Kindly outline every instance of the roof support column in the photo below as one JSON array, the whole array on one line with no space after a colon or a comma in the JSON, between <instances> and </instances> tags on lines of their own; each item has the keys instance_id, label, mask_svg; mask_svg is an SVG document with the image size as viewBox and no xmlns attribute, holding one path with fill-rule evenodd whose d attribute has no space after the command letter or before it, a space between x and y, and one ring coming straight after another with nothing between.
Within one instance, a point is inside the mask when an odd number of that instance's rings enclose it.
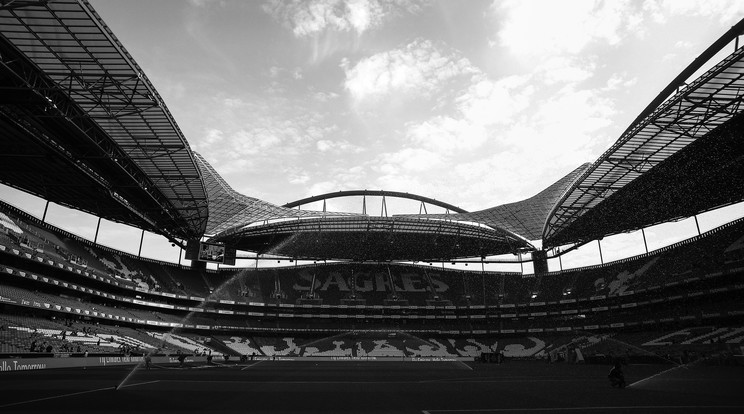
<instances>
[{"instance_id":1,"label":"roof support column","mask_svg":"<svg viewBox=\"0 0 744 414\"><path fill-rule=\"evenodd\" d=\"M139 246L138 254L138 258L141 257L141 254L143 242L145 230L143 229L142 229L140 241Z\"/></svg>"},{"instance_id":2,"label":"roof support column","mask_svg":"<svg viewBox=\"0 0 744 414\"><path fill-rule=\"evenodd\" d=\"M47 200L46 202L44 211L42 219L42 223L45 223L45 221L49 205L49 201Z\"/></svg>"},{"instance_id":3,"label":"roof support column","mask_svg":"<svg viewBox=\"0 0 744 414\"><path fill-rule=\"evenodd\" d=\"M644 243L645 251L647 255L648 253L648 249L647 242L644 229L643 228L641 229Z\"/></svg>"},{"instance_id":4,"label":"roof support column","mask_svg":"<svg viewBox=\"0 0 744 414\"><path fill-rule=\"evenodd\" d=\"M524 270L523 265L521 251L519 254L518 252L518 257L520 264L521 274L524 275Z\"/></svg>"},{"instance_id":5,"label":"roof support column","mask_svg":"<svg viewBox=\"0 0 744 414\"><path fill-rule=\"evenodd\" d=\"M99 216L98 220L95 234L93 243L96 244L97 244L97 239L99 232L101 221L101 217Z\"/></svg>"},{"instance_id":6,"label":"roof support column","mask_svg":"<svg viewBox=\"0 0 744 414\"><path fill-rule=\"evenodd\" d=\"M484 307L487 306L486 292L485 281L485 272L483 258L481 260L481 265L482 271L481 275L482 283L482 287L483 303ZM485 308L484 311L485 313Z\"/></svg>"},{"instance_id":7,"label":"roof support column","mask_svg":"<svg viewBox=\"0 0 744 414\"><path fill-rule=\"evenodd\" d=\"M419 210L419 214L422 214L422 209L424 214L428 214L425 204L423 201L421 201Z\"/></svg>"},{"instance_id":8,"label":"roof support column","mask_svg":"<svg viewBox=\"0 0 744 414\"><path fill-rule=\"evenodd\" d=\"M697 215L693 215L695 222L698 235L700 236L701 234L699 223L697 217Z\"/></svg>"},{"instance_id":9,"label":"roof support column","mask_svg":"<svg viewBox=\"0 0 744 414\"><path fill-rule=\"evenodd\" d=\"M601 264L604 264L602 252L601 245L601 240L599 239L597 239L599 251L600 261Z\"/></svg>"}]
</instances>

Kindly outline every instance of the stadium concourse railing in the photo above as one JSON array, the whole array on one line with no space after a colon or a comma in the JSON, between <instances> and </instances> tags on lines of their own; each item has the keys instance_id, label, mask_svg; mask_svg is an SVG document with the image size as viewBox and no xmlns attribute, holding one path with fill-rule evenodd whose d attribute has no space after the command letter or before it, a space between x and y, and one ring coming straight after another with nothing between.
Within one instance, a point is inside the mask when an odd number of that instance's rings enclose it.
<instances>
[{"instance_id":1,"label":"stadium concourse railing","mask_svg":"<svg viewBox=\"0 0 744 414\"><path fill-rule=\"evenodd\" d=\"M656 256L679 247L694 243L699 240L731 227L744 223L744 218L740 218L694 236L651 251L626 258L620 259L602 264L585 266L554 272L547 272L541 276L551 276L555 275L599 269L615 265L636 261L640 259Z\"/></svg>"},{"instance_id":2,"label":"stadium concourse railing","mask_svg":"<svg viewBox=\"0 0 744 414\"><path fill-rule=\"evenodd\" d=\"M156 264L156 265L176 268L180 270L192 270L187 266L159 260L138 256L103 245L95 243L80 236L43 221L36 217L10 204L0 200L0 211L5 210L10 212L18 216L22 219L47 229L62 236L73 240L84 245L112 254L128 258L132 260ZM180 298L186 298L201 301L205 300L205 296L193 295L178 295L168 292L160 292L136 288L139 292L169 297L173 297L175 295ZM115 286L130 287L122 281L115 280L115 275L110 275L95 269L85 269L92 273L96 273L99 278L107 279L111 279L110 284ZM205 294L207 289L205 285Z\"/></svg>"},{"instance_id":3,"label":"stadium concourse railing","mask_svg":"<svg viewBox=\"0 0 744 414\"><path fill-rule=\"evenodd\" d=\"M0 201L0 205L24 219L32 222L37 225L45 227L52 231L93 248L133 260L154 264L183 271L190 271L190 267L148 258L140 257L105 246L94 243L86 239L50 224L43 222L37 218L7 203ZM588 266L543 274L542 278L606 268L616 265L635 261L648 257L655 256L684 245L691 243L723 229L740 223L741 219L711 230L702 234L650 252L598 265ZM140 292L168 297L175 295L180 298L187 298L199 301L208 300L205 285L203 295L180 295L170 292L161 292L136 288ZM447 273L474 274L482 274L490 276L513 275L519 275L519 273L497 272L484 272L447 269ZM213 276L221 273L245 270L259 272L263 271L270 272L275 269L261 269L255 270L250 268L216 271L210 270L206 271ZM317 265L301 265L293 267L299 270L317 267ZM412 264L407 266L419 266L422 270L437 271L436 268ZM113 279L112 284L116 286L124 282ZM111 277L111 275L98 274L102 277ZM210 299L216 302L220 299ZM96 272L92 268L90 272Z\"/></svg>"},{"instance_id":4,"label":"stadium concourse railing","mask_svg":"<svg viewBox=\"0 0 744 414\"><path fill-rule=\"evenodd\" d=\"M96 244L86 239L50 224L43 222L37 218L7 203L0 201L0 206L4 207L24 219L32 222L37 225L45 227L52 231L93 248L98 249L136 261L144 262L186 271L192 270L187 266L179 265L168 262L147 258L140 257L105 246ZM741 223L743 219L739 219L688 239L642 254L598 265L594 265L555 272L546 273L540 278L576 273L584 273L588 271L607 268L620 264L632 262L645 258L659 255L665 252L697 241L719 231ZM492 276L503 276L520 275L519 273L470 271L451 269L447 269L447 273L474 274ZM211 275L216 275L220 273L241 271L272 272L276 269L257 269L247 268L237 269L223 270L221 272L208 270ZM169 297L173 297L174 293L149 290L135 288L138 292ZM198 301L211 300L215 302L220 301L216 299L205 298L206 295L199 296L193 295L175 295L179 298L186 298ZM418 267L423 270L439 271L435 268L413 264L408 267ZM292 268L300 271L304 268L315 268L319 265L299 265ZM112 284L118 287L121 282L114 280ZM104 277L112 275L98 274ZM271 301L265 303L270 305ZM526 278L531 277L526 274Z\"/></svg>"},{"instance_id":5,"label":"stadium concourse railing","mask_svg":"<svg viewBox=\"0 0 744 414\"><path fill-rule=\"evenodd\" d=\"M681 243L676 243L675 247L683 245L688 243L683 242ZM616 263L608 263L605 267L614 265ZM166 294L162 296L174 297L172 294ZM532 301L532 305L538 304L541 302ZM691 240L694 242L701 237L696 237ZM591 267L585 269L597 269L600 267ZM194 299L198 300L202 298L190 297L190 299ZM141 289L134 289L140 292L144 291ZM227 303L231 303L231 301L221 301ZM642 257L647 257L650 255L642 255ZM661 249L662 250L670 250L669 248ZM624 260L621 262L627 262L630 260ZM709 232L710 233L714 233L716 230ZM184 298L184 296L177 296L181 298ZM550 279L543 278L543 280L548 280ZM469 308L473 308L477 306L472 306ZM702 238L708 234L701 236ZM584 268L580 271L584 272ZM159 292L155 292L156 296ZM218 303L219 301L214 300ZM726 225L722 227L727 227ZM116 285L118 283L113 283Z\"/></svg>"},{"instance_id":6,"label":"stadium concourse railing","mask_svg":"<svg viewBox=\"0 0 744 414\"><path fill-rule=\"evenodd\" d=\"M505 308L528 305L533 307L551 304L571 303L577 300L586 299L586 297L575 298L544 302L545 301L532 301L528 303L502 303L497 305L487 306L478 305L466 306L389 306L386 308L393 309L432 309L439 308L448 310L465 309ZM305 309L319 308L324 309L332 308L345 309L351 308L360 309L380 307L382 305L375 305L367 306L361 305L357 306L331 305L296 305L289 303L281 303L273 306L283 308L290 308L299 307ZM672 286L680 282L676 280L663 285L654 285L647 288L638 288L634 290L624 290L620 296L627 296L635 292L642 292L647 289L654 289L663 286ZM67 265L43 262L42 263L52 267L55 271L59 268L71 272L75 272L82 275L86 273ZM227 305L243 305L247 304L229 300L216 300L214 301L199 302L214 305L220 304ZM193 297L189 297L174 295L165 295L166 297L193 300ZM587 298L592 299L604 299L612 296L604 295L596 295ZM122 291L126 292L129 291L142 292L141 290L125 286ZM247 302L248 305L261 306L269 306L272 304L260 303ZM689 282L699 280L699 278L691 277L683 280ZM16 249L10 249L17 255L21 255L20 251ZM101 280L94 275L87 274L87 276L97 280ZM3 246L0 250L9 250ZM163 306L157 304L153 306Z\"/></svg>"},{"instance_id":7,"label":"stadium concourse railing","mask_svg":"<svg viewBox=\"0 0 744 414\"><path fill-rule=\"evenodd\" d=\"M582 312L606 312L611 308L607 306L593 307L589 309L577 308L577 303L583 299L567 299L552 303L537 302L513 304L502 303L497 306L483 307L482 309L495 310L495 313L478 314L479 307L475 306L463 307L452 306L440 307L429 306L421 307L410 306L404 307L397 306L386 307L380 306L352 307L323 305L319 306L308 305L296 306L292 304L278 304L266 312L250 312L236 311L234 306L224 305L238 305L238 309L246 305L227 300L214 301L205 303L221 308L179 306L175 305L111 294L87 288L87 293L92 293L108 300L121 301L146 307L170 310L218 314L221 318L227 315L240 315L258 317L272 317L278 319L295 319L309 317L323 319L344 319L350 317L347 313L349 309L362 310L369 308L374 310L398 311L402 312L423 308L423 310L452 310L465 311L471 313L456 315L448 314L416 315L395 314L386 316L382 315L361 315L361 319L406 319L413 321L422 317L437 321L452 322L452 320L465 319L471 322L478 319L489 319L532 318L537 317L578 314ZM108 313L104 316L117 321L123 321L169 327L180 326L177 322L150 321L146 319L136 318ZM66 282L31 274L31 278L42 282L77 290L74 284L65 286ZM738 223L734 222L674 245L676 247L692 243L708 235ZM566 305L564 310L548 312L541 312L538 308L542 306L555 304ZM302 312L321 309L321 312L329 312L333 308L340 313L334 314L293 313L287 309L300 308ZM190 300L204 303L200 298L172 295L159 294L164 297ZM181 324L182 327L230 329L229 327L219 326ZM510 312L509 309L527 306L534 307L535 312ZM679 285L680 281L674 281L661 286L651 286L646 290L652 290ZM620 296L626 299L638 293L643 293L643 288L636 291L626 291ZM600 295L587 299L596 303L608 297ZM72 267L59 263L56 267L73 272ZM67 311L70 306L54 305L44 302L45 306L53 307L58 311L57 306L61 306ZM635 307L639 303L628 302L618 304L622 306ZM690 283L700 280L699 276L687 279L682 283ZM265 306L272 307L271 304L248 303L248 306ZM697 291L693 294L705 294L718 293L712 291ZM581 325L582 329L591 329L594 325ZM141 290L125 286L122 288L141 292ZM25 273L20 270L17 274L24 278ZM86 311L77 309L72 312L81 313ZM246 326L236 326L233 328L246 329ZM668 247L659 250L667 251L673 248ZM13 270L9 272L6 267L6 273L16 274ZM601 267L593 266L587 268L596 269ZM652 253L639 256L648 257ZM628 258L619 262L629 262ZM504 329L508 333L514 330ZM614 262L604 266L615 265ZM733 269L738 272L742 269ZM728 286L723 291L729 290ZM50 266L55 267L53 262ZM736 289L735 285L730 288Z\"/></svg>"},{"instance_id":8,"label":"stadium concourse railing","mask_svg":"<svg viewBox=\"0 0 744 414\"><path fill-rule=\"evenodd\" d=\"M567 331L582 329L616 328L650 322L669 322L694 318L690 315L682 315L676 318L656 312L657 319L646 319L642 321L626 322L635 316L637 307L665 301L665 306L692 298L743 289L743 285L732 285L708 290L691 290L679 295L664 296L644 301L635 301L631 294L620 297L629 301L620 301L610 306L596 297L593 301L596 306L583 308L577 306L587 306L587 302L571 305L572 301L567 301L567 306L564 310L548 312L540 311L539 307L520 312L520 307L510 304L502 305L499 312L482 315L444 315L440 314L424 315L361 315L361 319L381 323L385 321L406 320L413 322L424 319L438 325L435 329L415 329L411 326L405 330L412 332L443 332L440 325L450 323L449 332L463 332L461 324L484 322L484 329L468 329L473 333L501 332L505 333ZM159 310L168 309L185 312L193 312L200 317L211 313L226 322L235 317L252 316L260 318L271 317L277 320L295 320L312 316L314 326L322 325L322 321L331 319L344 320L349 318L349 308L338 314L295 314L284 308L283 312L246 312L221 309L193 308L155 303L109 294L48 277L6 267L3 273L47 284L49 288L55 287L97 295L110 301L117 301L128 306L140 305L151 309L147 311L112 307L98 304L87 306L83 303L25 290L18 294L18 288L14 288L16 293L4 291L3 302L70 315L85 316L115 323L127 322L132 324L174 328L189 328L209 330L258 331L287 331L308 332L309 326L295 329L287 327L274 329L268 326L248 326L244 324L218 325L216 320L199 323L176 322L181 316L174 315L149 321L148 316L155 316L153 306ZM496 320L509 321L518 318L537 318L544 317L543 322L531 324L546 326L538 328L517 328L528 324L519 320L507 325L514 325L516 329L505 327L497 329L488 325ZM556 320L547 318L551 316L560 316L566 318L578 317L580 313L579 326L566 321L566 326L549 328L556 325ZM731 312L711 316L734 316L742 314L735 306ZM21 296L20 301L14 300L12 296ZM345 327L334 330L344 331L349 329ZM329 329L317 329L316 331L329 331Z\"/></svg>"}]
</instances>

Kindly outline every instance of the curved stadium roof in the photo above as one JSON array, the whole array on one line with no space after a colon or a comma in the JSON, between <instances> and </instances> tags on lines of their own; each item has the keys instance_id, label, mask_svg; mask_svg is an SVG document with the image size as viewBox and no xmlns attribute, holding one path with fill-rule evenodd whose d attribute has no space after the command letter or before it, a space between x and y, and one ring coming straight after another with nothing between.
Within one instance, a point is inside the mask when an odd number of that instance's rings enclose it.
<instances>
[{"instance_id":1,"label":"curved stadium roof","mask_svg":"<svg viewBox=\"0 0 744 414\"><path fill-rule=\"evenodd\" d=\"M227 183L206 160L202 155L193 152L205 183L211 213L206 228L206 234L215 235L234 228L238 228L252 223L287 218L303 218L323 216L343 216L356 215L352 213L333 213L294 209L277 205L255 198L246 196L234 190Z\"/></svg>"},{"instance_id":2,"label":"curved stadium roof","mask_svg":"<svg viewBox=\"0 0 744 414\"><path fill-rule=\"evenodd\" d=\"M744 95L744 48L739 47L731 54L688 85L686 79L744 32L744 19L712 45L661 92L612 146L577 179L554 206L543 228L544 246L555 246L565 243L579 243L677 218L688 216L724 205L744 200L744 171L742 167L744 155L741 132L742 102Z\"/></svg>"},{"instance_id":3,"label":"curved stadium roof","mask_svg":"<svg viewBox=\"0 0 744 414\"><path fill-rule=\"evenodd\" d=\"M418 217L445 218L449 220L464 221L480 223L496 228L501 228L512 232L530 240L540 240L546 217L557 201L574 181L592 165L587 163L577 168L547 188L530 198L517 202L505 204L479 211L456 214L418 216Z\"/></svg>"},{"instance_id":4,"label":"curved stadium roof","mask_svg":"<svg viewBox=\"0 0 744 414\"><path fill-rule=\"evenodd\" d=\"M453 221L395 216L391 217L352 216L348 217L326 217L290 220L238 228L220 234L213 239L246 251L306 259L369 260L377 261L402 260L414 261L447 260L458 258L490 256L534 249L526 240L506 230L465 224Z\"/></svg>"},{"instance_id":5,"label":"curved stadium roof","mask_svg":"<svg viewBox=\"0 0 744 414\"><path fill-rule=\"evenodd\" d=\"M87 1L68 1L38 1L3 2L0 8L0 54L2 58L0 65L0 119L3 129L0 181L53 201L89 212L108 219L138 226L170 237L199 238L207 225L208 209L205 188L187 141L155 89L140 68Z\"/></svg>"},{"instance_id":6,"label":"curved stadium roof","mask_svg":"<svg viewBox=\"0 0 744 414\"><path fill-rule=\"evenodd\" d=\"M425 209L427 204L443 208L450 212L467 213L467 211L451 204L427 197L405 192L390 191L382 190L347 190L328 193L316 196L308 197L285 204L284 207L298 207L310 203L318 201L323 201L334 198L358 196L364 197L364 203L363 207L366 211L366 196L376 196L387 197L400 198L418 201L421 203L421 207Z\"/></svg>"},{"instance_id":7,"label":"curved stadium roof","mask_svg":"<svg viewBox=\"0 0 744 414\"><path fill-rule=\"evenodd\" d=\"M0 144L0 181L51 201L166 235L170 238L197 239L206 233L239 244L252 243L234 238L239 234L260 238L263 231L273 231L277 240L294 225L297 237L322 230L337 235L344 232L364 241L363 232L383 240L375 229L385 227L388 232L427 234L433 241L452 229L456 232L470 231L471 221L489 227L482 241L501 240L504 244L493 252L529 248L524 239L535 240L542 238L544 247L583 242L697 213L744 200L744 147L741 143L744 120L740 104L744 95L744 49L740 48L690 84L684 82L744 31L742 20L701 55L660 93L612 146L595 163L582 165L554 184L529 199L470 213L372 218L365 215L308 211L279 206L235 192L202 157L193 153L178 126L149 80L86 0L0 2Z\"/></svg>"}]
</instances>

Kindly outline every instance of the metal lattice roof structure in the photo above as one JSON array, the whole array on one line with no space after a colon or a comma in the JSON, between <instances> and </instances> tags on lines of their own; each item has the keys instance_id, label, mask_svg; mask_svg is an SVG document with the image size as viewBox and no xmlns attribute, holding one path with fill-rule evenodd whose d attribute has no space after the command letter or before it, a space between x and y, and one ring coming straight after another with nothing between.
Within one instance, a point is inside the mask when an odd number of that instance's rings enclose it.
<instances>
[{"instance_id":1,"label":"metal lattice roof structure","mask_svg":"<svg viewBox=\"0 0 744 414\"><path fill-rule=\"evenodd\" d=\"M284 207L292 208L319 201L324 201L324 207L326 200L336 198L359 196L363 197L363 214L366 214L366 196L381 196L383 200L387 197L400 198L418 201L421 203L421 209L425 210L427 204L443 208L449 211L460 213L467 213L467 211L451 204L427 197L405 192L390 191L384 190L347 190L328 193L320 195L308 197L285 204Z\"/></svg>"},{"instance_id":2,"label":"metal lattice roof structure","mask_svg":"<svg viewBox=\"0 0 744 414\"><path fill-rule=\"evenodd\" d=\"M0 35L2 83L0 111L7 133L3 147L9 149L3 156L7 166L0 175L2 181L48 199L110 219L165 234L170 237L199 238L207 225L208 209L205 189L187 141L155 89L140 68L87 1L13 1L0 4ZM57 168L43 161L53 159L64 167ZM62 174L63 180L56 180L54 174ZM9 141L21 139L23 143Z\"/></svg>"},{"instance_id":3,"label":"metal lattice roof structure","mask_svg":"<svg viewBox=\"0 0 744 414\"><path fill-rule=\"evenodd\" d=\"M612 225L612 219L608 217L606 221L585 224L583 232L569 231L584 216L640 177L666 162L673 161L672 157L692 144L738 116L744 109L741 104L744 97L744 48L737 48L733 53L688 85L684 81L730 42L744 32L744 19L708 49L672 82L647 108L610 148L577 179L556 204L550 214L543 230L543 240L545 246L556 246L562 243L581 242L632 229ZM668 193L674 192L680 181L689 177L680 175L675 178L657 183L658 189L654 202L664 204ZM637 228L675 217L675 209L671 208L667 214L658 214L651 220L638 220L633 226ZM638 215L637 206L631 203L620 209L614 209L613 214ZM700 203L700 209L710 209L717 206ZM665 184L669 186L666 191L661 190Z\"/></svg>"},{"instance_id":4,"label":"metal lattice roof structure","mask_svg":"<svg viewBox=\"0 0 744 414\"><path fill-rule=\"evenodd\" d=\"M455 214L424 215L418 217L440 218L449 220L475 222L487 225L491 227L505 229L521 236L529 240L540 240L547 215L568 187L585 171L591 166L590 162L580 166L547 188L530 198L520 201L501 205L480 211Z\"/></svg>"},{"instance_id":5,"label":"metal lattice roof structure","mask_svg":"<svg viewBox=\"0 0 744 414\"><path fill-rule=\"evenodd\" d=\"M247 197L234 191L201 156L197 155L209 192L211 212L209 229L221 230L209 241L223 243L243 250L302 259L369 260L435 260L503 254L535 249L523 237L508 230L450 220L451 215L423 215L411 216L399 215L378 217L352 213L333 213L294 209L305 204L337 197L374 196L409 199L468 214L465 210L443 202L413 194L380 190L361 190L341 191L302 199L280 207L254 198ZM215 219L223 211L225 215Z\"/></svg>"},{"instance_id":6,"label":"metal lattice roof structure","mask_svg":"<svg viewBox=\"0 0 744 414\"><path fill-rule=\"evenodd\" d=\"M246 196L234 190L199 153L194 153L196 159L205 183L210 209L210 214L205 234L212 235L221 233L233 228L240 227L252 223L278 219L289 218L329 216L343 216L354 215L350 213L332 213L293 209L277 205L255 198Z\"/></svg>"},{"instance_id":7,"label":"metal lattice roof structure","mask_svg":"<svg viewBox=\"0 0 744 414\"><path fill-rule=\"evenodd\" d=\"M327 217L287 220L259 225L238 227L222 233L211 240L259 253L306 259L363 260L408 260L417 261L489 256L535 249L525 239L506 230L461 223L454 221L395 216L387 217L358 216L354 217Z\"/></svg>"}]
</instances>

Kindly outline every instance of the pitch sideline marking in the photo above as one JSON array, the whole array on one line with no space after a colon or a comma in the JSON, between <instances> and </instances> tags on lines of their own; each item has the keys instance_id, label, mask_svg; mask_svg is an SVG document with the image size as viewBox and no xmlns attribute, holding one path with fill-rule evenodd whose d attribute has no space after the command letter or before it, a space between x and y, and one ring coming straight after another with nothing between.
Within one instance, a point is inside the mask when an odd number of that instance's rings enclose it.
<instances>
[{"instance_id":1,"label":"pitch sideline marking","mask_svg":"<svg viewBox=\"0 0 744 414\"><path fill-rule=\"evenodd\" d=\"M606 406L584 407L559 407L537 408L506 408L484 409L444 409L438 410L436 409L422 410L422 414L445 413L486 413L509 412L544 412L567 411L621 410L642 410L665 409L744 409L744 406L704 405L690 405L688 406Z\"/></svg>"},{"instance_id":2,"label":"pitch sideline marking","mask_svg":"<svg viewBox=\"0 0 744 414\"><path fill-rule=\"evenodd\" d=\"M445 378L422 380L417 382L424 383L437 383L441 382L448 383L478 383L482 382L486 383L491 382L575 382L584 381L587 379L581 378L574 378L564 379L564 377L552 377L535 379L534 377L518 376L513 377L501 377L497 378L483 377L467 377Z\"/></svg>"},{"instance_id":3,"label":"pitch sideline marking","mask_svg":"<svg viewBox=\"0 0 744 414\"><path fill-rule=\"evenodd\" d=\"M421 384L419 385L434 383L426 380L418 381L413 380L409 381L348 381L336 380L330 381L290 380L288 381L272 381L271 384ZM586 382L582 379L577 379L559 380L555 379L535 380L514 380L506 378L504 379L485 379L481 381L451 381L448 383L463 383L467 384L490 383L504 383L525 382L529 383L544 382ZM236 380L202 380L180 379L164 379L160 382L177 383L219 383L228 384L232 383L251 384L266 384L265 381L256 380L252 381ZM437 383L447 384L448 382L439 380Z\"/></svg>"},{"instance_id":4,"label":"pitch sideline marking","mask_svg":"<svg viewBox=\"0 0 744 414\"><path fill-rule=\"evenodd\" d=\"M25 404L42 401L72 396L96 392L108 390L113 390L117 387L105 387L107 388L102 388L71 393L54 396L39 398L30 400L11 403L3 405L0 405L0 408L2 408ZM141 382L143 383L130 384L124 385L118 388L132 387L135 386L143 385L160 382L160 380L153 380L155 381Z\"/></svg>"},{"instance_id":5,"label":"pitch sideline marking","mask_svg":"<svg viewBox=\"0 0 744 414\"><path fill-rule=\"evenodd\" d=\"M257 362L256 362L252 364L246 366L242 368L241 367L241 371L243 371L249 368L259 364L264 361L259 361Z\"/></svg>"},{"instance_id":6,"label":"pitch sideline marking","mask_svg":"<svg viewBox=\"0 0 744 414\"><path fill-rule=\"evenodd\" d=\"M132 387L135 386L144 385L161 382L161 380L152 380L154 381L150 381L132 384L126 384L119 387L120 388Z\"/></svg>"},{"instance_id":7,"label":"pitch sideline marking","mask_svg":"<svg viewBox=\"0 0 744 414\"><path fill-rule=\"evenodd\" d=\"M684 365L679 365L674 367L673 367L650 376L639 380L627 386L628 388L649 380L666 373L683 367L688 368Z\"/></svg>"}]
</instances>

